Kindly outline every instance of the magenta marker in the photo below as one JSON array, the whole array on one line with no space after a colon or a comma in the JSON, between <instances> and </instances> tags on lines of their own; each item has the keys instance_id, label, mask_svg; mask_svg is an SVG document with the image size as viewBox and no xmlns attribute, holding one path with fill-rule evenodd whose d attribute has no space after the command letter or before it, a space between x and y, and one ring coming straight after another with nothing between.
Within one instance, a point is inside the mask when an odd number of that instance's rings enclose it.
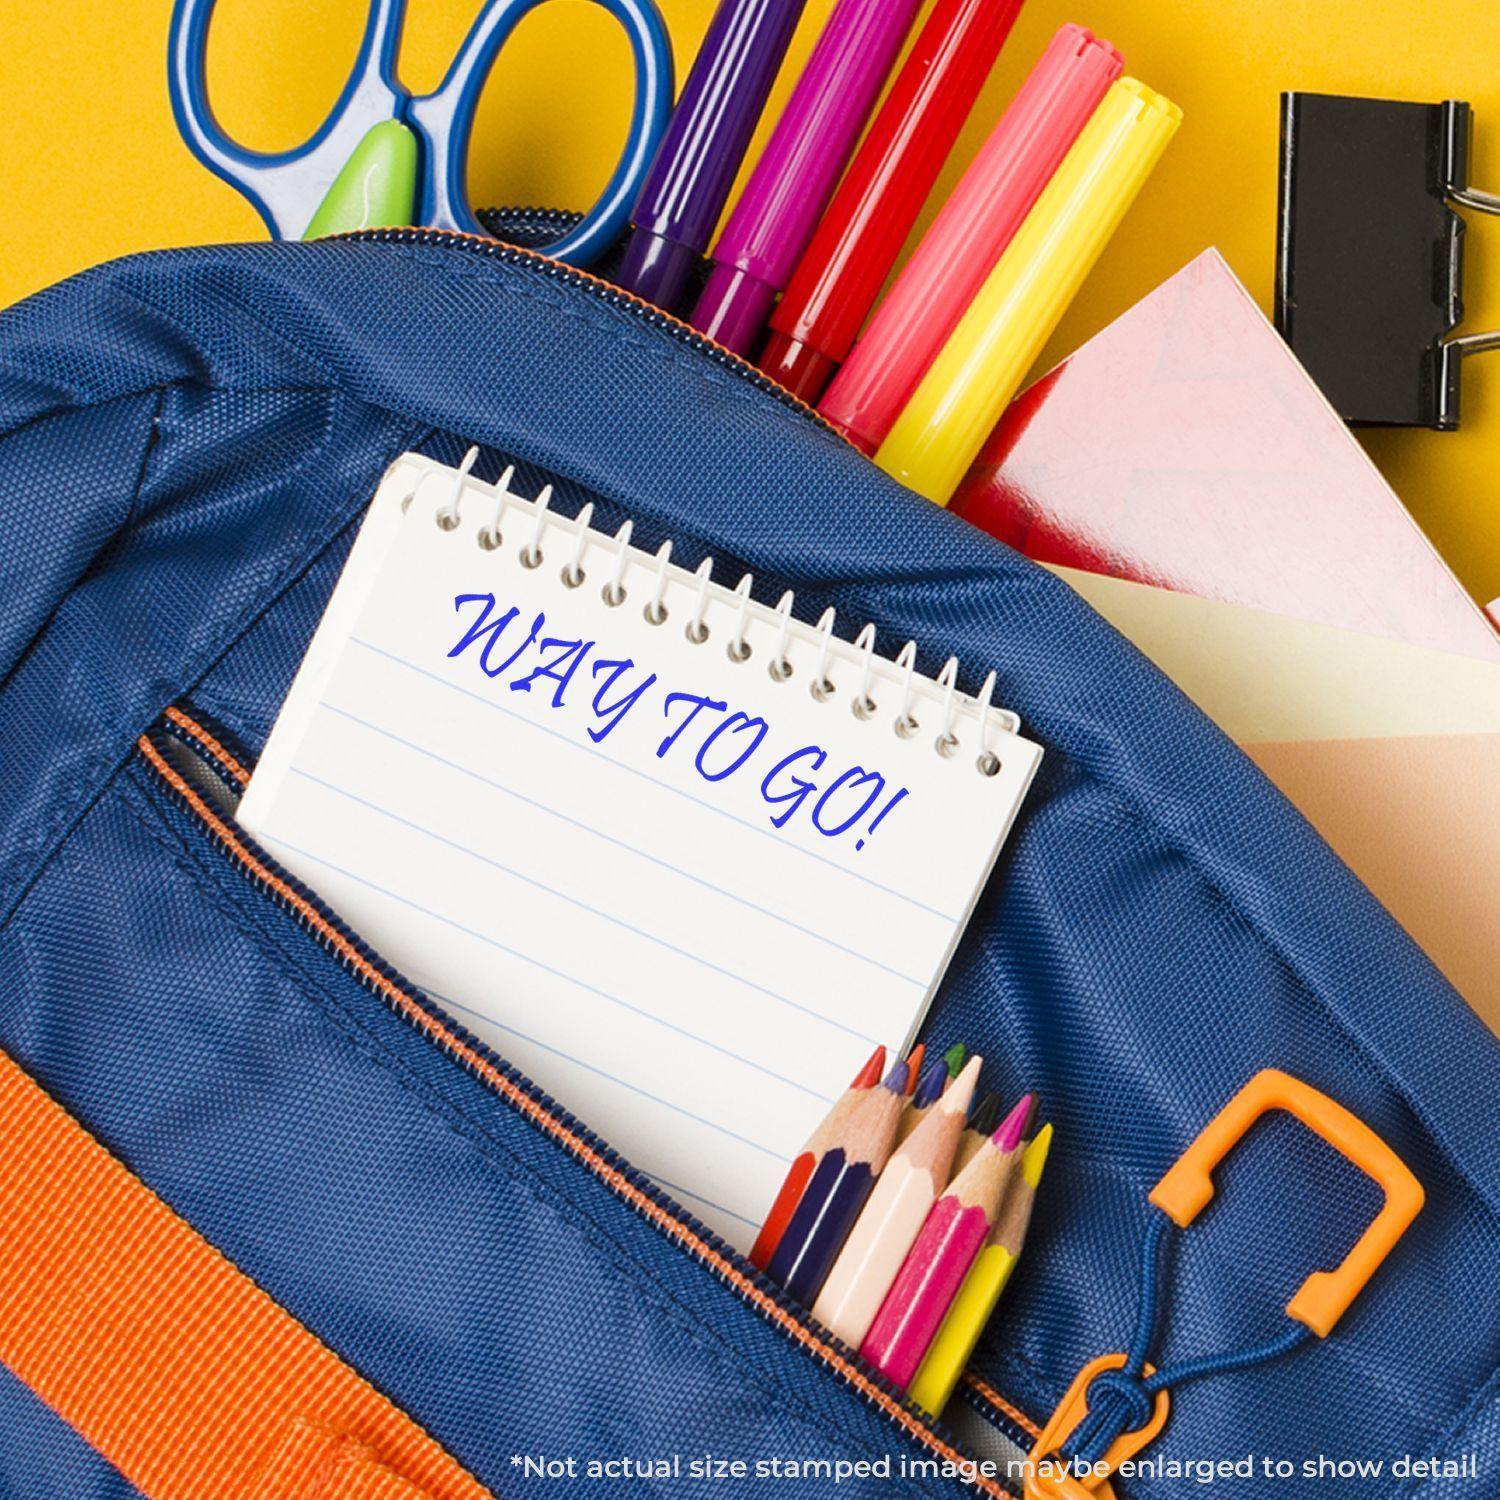
<instances>
[{"instance_id":1,"label":"magenta marker","mask_svg":"<svg viewBox=\"0 0 1500 1500\"><path fill-rule=\"evenodd\" d=\"M814 229L920 7L920 0L839 0L712 254L714 268L690 320L698 330L734 352L748 354Z\"/></svg>"}]
</instances>

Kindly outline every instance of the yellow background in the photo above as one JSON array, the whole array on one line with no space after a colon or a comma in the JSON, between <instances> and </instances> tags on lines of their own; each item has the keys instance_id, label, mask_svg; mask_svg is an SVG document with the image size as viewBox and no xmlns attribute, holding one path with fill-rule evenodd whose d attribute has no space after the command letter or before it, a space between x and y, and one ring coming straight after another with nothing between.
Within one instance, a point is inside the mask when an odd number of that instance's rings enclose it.
<instances>
[{"instance_id":1,"label":"yellow background","mask_svg":"<svg viewBox=\"0 0 1500 1500\"><path fill-rule=\"evenodd\" d=\"M1216 244L1266 309L1273 281L1279 91L1296 88L1420 99L1467 98L1476 109L1475 185L1500 191L1500 4L1478 0L1423 6L1395 0L1030 0L943 181L950 185L1055 28L1067 19L1088 25L1123 49L1128 69L1184 106L1185 127L1055 337L1046 362L1074 347L1209 244ZM6 187L0 303L9 302L78 269L132 250L264 236L258 217L234 191L198 165L176 136L164 76L170 1L0 0L0 97L6 98ZM604 181L626 118L630 85L626 45L609 18L583 0L556 0L525 21L497 69L481 111L471 172L474 203L584 206ZM268 149L292 145L313 130L337 92L362 28L364 0L220 0L210 52L210 83L222 122L249 145ZM1470 589L1483 601L1500 595L1500 354L1474 358L1466 372L1462 431L1366 434L1369 450ZM416 89L434 85L477 6L477 0L410 0L403 58L404 79ZM1500 326L1500 225L1470 214L1467 329ZM677 48L679 80L707 24L714 0L661 0ZM832 0L811 0L772 106L779 104Z\"/></svg>"}]
</instances>

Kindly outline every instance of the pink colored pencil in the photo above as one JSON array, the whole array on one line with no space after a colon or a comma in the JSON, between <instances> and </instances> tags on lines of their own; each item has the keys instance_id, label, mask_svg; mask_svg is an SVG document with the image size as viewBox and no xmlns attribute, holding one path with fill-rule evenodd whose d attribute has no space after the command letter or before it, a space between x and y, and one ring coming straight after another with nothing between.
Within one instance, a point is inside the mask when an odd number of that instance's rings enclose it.
<instances>
[{"instance_id":1,"label":"pink colored pencil","mask_svg":"<svg viewBox=\"0 0 1500 1500\"><path fill-rule=\"evenodd\" d=\"M982 1062L976 1055L886 1164L869 1199L824 1284L813 1309L814 1316L849 1346L858 1349L935 1202L948 1184L951 1164Z\"/></svg>"},{"instance_id":2,"label":"pink colored pencil","mask_svg":"<svg viewBox=\"0 0 1500 1500\"><path fill-rule=\"evenodd\" d=\"M860 1354L902 1389L909 1386L969 1269L991 1232L1018 1158L1022 1132L1030 1110L1030 1095L1020 1100L986 1144L933 1207L878 1312L861 1347Z\"/></svg>"}]
</instances>

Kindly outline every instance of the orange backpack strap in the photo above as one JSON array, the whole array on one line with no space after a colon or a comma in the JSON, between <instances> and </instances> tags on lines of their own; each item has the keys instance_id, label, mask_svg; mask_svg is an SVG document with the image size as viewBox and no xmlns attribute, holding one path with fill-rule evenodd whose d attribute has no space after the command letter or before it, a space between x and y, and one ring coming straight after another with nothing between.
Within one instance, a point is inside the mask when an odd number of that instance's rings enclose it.
<instances>
[{"instance_id":1,"label":"orange backpack strap","mask_svg":"<svg viewBox=\"0 0 1500 1500\"><path fill-rule=\"evenodd\" d=\"M5 1054L0 1051L0 1361L151 1500L488 1500L488 1492L415 1423L262 1291L98 1143Z\"/></svg>"}]
</instances>

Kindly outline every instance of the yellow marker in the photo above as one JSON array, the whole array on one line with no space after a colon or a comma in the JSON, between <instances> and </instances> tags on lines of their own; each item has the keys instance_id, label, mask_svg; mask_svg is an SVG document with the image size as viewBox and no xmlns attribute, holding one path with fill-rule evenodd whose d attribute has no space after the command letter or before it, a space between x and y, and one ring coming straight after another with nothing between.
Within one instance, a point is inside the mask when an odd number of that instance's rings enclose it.
<instances>
[{"instance_id":1,"label":"yellow marker","mask_svg":"<svg viewBox=\"0 0 1500 1500\"><path fill-rule=\"evenodd\" d=\"M992 1234L965 1278L909 1388L909 1397L928 1414L937 1416L946 1403L1006 1285L1020 1253L1053 1134L1051 1123L1044 1125L1025 1150Z\"/></svg>"},{"instance_id":2,"label":"yellow marker","mask_svg":"<svg viewBox=\"0 0 1500 1500\"><path fill-rule=\"evenodd\" d=\"M939 504L947 503L1174 134L1183 116L1179 106L1128 76L1112 84L897 419L874 457L887 474Z\"/></svg>"}]
</instances>

